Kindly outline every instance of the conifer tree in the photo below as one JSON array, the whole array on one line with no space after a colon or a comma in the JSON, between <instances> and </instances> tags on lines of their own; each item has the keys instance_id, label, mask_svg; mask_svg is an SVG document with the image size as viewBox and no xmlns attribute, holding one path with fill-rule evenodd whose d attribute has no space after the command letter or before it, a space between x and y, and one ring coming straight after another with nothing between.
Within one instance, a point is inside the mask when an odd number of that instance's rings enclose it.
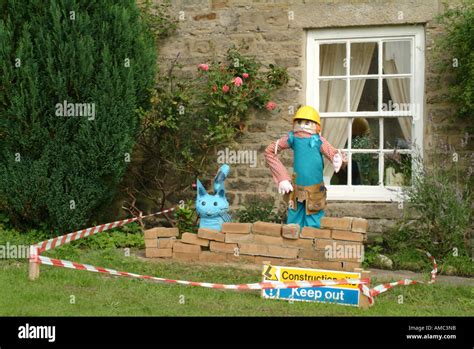
<instances>
[{"instance_id":1,"label":"conifer tree","mask_svg":"<svg viewBox=\"0 0 474 349\"><path fill-rule=\"evenodd\" d=\"M80 228L89 223L96 213L110 202L127 166L140 125L139 110L149 108L149 92L153 85L155 72L156 52L153 38L134 0L105 1L101 0L57 0L53 1L35 0L6 0L0 12L0 210L7 212L17 226L46 224L59 232Z\"/></svg>"}]
</instances>

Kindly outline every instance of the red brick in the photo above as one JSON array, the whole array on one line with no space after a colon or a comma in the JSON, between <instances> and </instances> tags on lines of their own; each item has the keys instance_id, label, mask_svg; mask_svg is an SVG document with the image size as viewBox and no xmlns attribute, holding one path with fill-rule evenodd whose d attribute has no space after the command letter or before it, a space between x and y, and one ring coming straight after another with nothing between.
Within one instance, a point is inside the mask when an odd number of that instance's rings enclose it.
<instances>
[{"instance_id":1,"label":"red brick","mask_svg":"<svg viewBox=\"0 0 474 349\"><path fill-rule=\"evenodd\" d=\"M174 243L176 240L175 236L170 238L161 238L157 239L158 245L157 243L157 247L161 249L168 248L172 248Z\"/></svg>"},{"instance_id":2,"label":"red brick","mask_svg":"<svg viewBox=\"0 0 474 349\"><path fill-rule=\"evenodd\" d=\"M149 229L144 231L144 236L145 240L147 240L156 239L157 237L156 233L158 232L154 229Z\"/></svg>"},{"instance_id":3,"label":"red brick","mask_svg":"<svg viewBox=\"0 0 474 349\"><path fill-rule=\"evenodd\" d=\"M332 230L332 239L339 240L351 241L362 242L365 236L361 233L353 232L350 231Z\"/></svg>"},{"instance_id":4,"label":"red brick","mask_svg":"<svg viewBox=\"0 0 474 349\"><path fill-rule=\"evenodd\" d=\"M352 217L335 218L337 217L324 217L322 218L321 219L321 228L326 228L342 230L351 230L352 221Z\"/></svg>"},{"instance_id":5,"label":"red brick","mask_svg":"<svg viewBox=\"0 0 474 349\"><path fill-rule=\"evenodd\" d=\"M299 249L295 248L287 247L283 247L271 245L269 245L268 248L268 252L270 256L273 256L283 258L288 258L295 259L297 258Z\"/></svg>"},{"instance_id":6,"label":"red brick","mask_svg":"<svg viewBox=\"0 0 474 349\"><path fill-rule=\"evenodd\" d=\"M271 223L258 221L253 224L252 228L252 232L255 234L272 236L279 237L281 236L282 225L280 224Z\"/></svg>"},{"instance_id":7,"label":"red brick","mask_svg":"<svg viewBox=\"0 0 474 349\"><path fill-rule=\"evenodd\" d=\"M287 239L291 239L295 240L299 238L300 230L300 226L297 224L286 224L282 226L282 236Z\"/></svg>"},{"instance_id":8,"label":"red brick","mask_svg":"<svg viewBox=\"0 0 474 349\"><path fill-rule=\"evenodd\" d=\"M293 240L289 239L285 239L281 237L277 237L261 235L254 235L253 242L260 244L269 245L275 245L284 247L313 248L313 241L308 239L302 240L304 239Z\"/></svg>"},{"instance_id":9,"label":"red brick","mask_svg":"<svg viewBox=\"0 0 474 349\"><path fill-rule=\"evenodd\" d=\"M262 235L254 235L253 243L254 242L258 244L268 245L272 245L283 246L284 241L282 237L278 237Z\"/></svg>"},{"instance_id":10,"label":"red brick","mask_svg":"<svg viewBox=\"0 0 474 349\"><path fill-rule=\"evenodd\" d=\"M204 239L222 242L226 241L225 240L225 234L218 231L204 228L199 228L198 233L198 237Z\"/></svg>"},{"instance_id":11,"label":"red brick","mask_svg":"<svg viewBox=\"0 0 474 349\"><path fill-rule=\"evenodd\" d=\"M315 244L315 248L318 249L325 249L327 245L332 247L331 248L333 247L337 249L339 245L346 245L348 244L353 245L357 245L361 244L353 241L331 240L333 239L315 239L316 243ZM335 245L332 244L335 243Z\"/></svg>"},{"instance_id":12,"label":"red brick","mask_svg":"<svg viewBox=\"0 0 474 349\"><path fill-rule=\"evenodd\" d=\"M250 243L239 243L239 254L258 255L266 255L267 250L267 246L266 245Z\"/></svg>"},{"instance_id":13,"label":"red brick","mask_svg":"<svg viewBox=\"0 0 474 349\"><path fill-rule=\"evenodd\" d=\"M225 243L213 241L211 241L210 244L210 249L211 251L216 252L229 253L234 254L236 248L238 248L238 245L234 243Z\"/></svg>"},{"instance_id":14,"label":"red brick","mask_svg":"<svg viewBox=\"0 0 474 349\"><path fill-rule=\"evenodd\" d=\"M353 232L366 233L368 228L368 222L366 219L360 218L353 218L352 225L352 229L351 229Z\"/></svg>"},{"instance_id":15,"label":"red brick","mask_svg":"<svg viewBox=\"0 0 474 349\"><path fill-rule=\"evenodd\" d=\"M228 243L229 243L250 242L254 240L254 237L257 235L249 234L236 234L226 233L225 236L225 242Z\"/></svg>"},{"instance_id":16,"label":"red brick","mask_svg":"<svg viewBox=\"0 0 474 349\"><path fill-rule=\"evenodd\" d=\"M320 238L327 239L331 238L331 231L327 229L319 229L311 227L304 227L301 232L301 238L311 239L316 238Z\"/></svg>"},{"instance_id":17,"label":"red brick","mask_svg":"<svg viewBox=\"0 0 474 349\"><path fill-rule=\"evenodd\" d=\"M343 267L342 262L332 261L315 261L314 264L314 268L318 269L335 270L342 271L343 269Z\"/></svg>"},{"instance_id":18,"label":"red brick","mask_svg":"<svg viewBox=\"0 0 474 349\"><path fill-rule=\"evenodd\" d=\"M171 248L167 249L151 248L147 248L145 251L145 256L148 258L165 258L172 257L172 250Z\"/></svg>"},{"instance_id":19,"label":"red brick","mask_svg":"<svg viewBox=\"0 0 474 349\"><path fill-rule=\"evenodd\" d=\"M345 261L343 261L342 264L342 270L347 271L353 272L355 268L360 268L361 266L361 262Z\"/></svg>"},{"instance_id":20,"label":"red brick","mask_svg":"<svg viewBox=\"0 0 474 349\"><path fill-rule=\"evenodd\" d=\"M148 248L158 248L158 239L156 238L152 238L154 239L145 239L145 247Z\"/></svg>"},{"instance_id":21,"label":"red brick","mask_svg":"<svg viewBox=\"0 0 474 349\"><path fill-rule=\"evenodd\" d=\"M223 233L242 234L249 234L251 230L252 224L250 223L238 223L226 222L222 224L222 231Z\"/></svg>"},{"instance_id":22,"label":"red brick","mask_svg":"<svg viewBox=\"0 0 474 349\"><path fill-rule=\"evenodd\" d=\"M284 246L293 247L303 248L312 249L314 244L314 242L313 244L314 239L300 239L296 240L284 239Z\"/></svg>"},{"instance_id":23,"label":"red brick","mask_svg":"<svg viewBox=\"0 0 474 349\"><path fill-rule=\"evenodd\" d=\"M200 253L201 249L201 247L197 245L194 245L186 244L178 241L174 243L173 248L173 252L184 253Z\"/></svg>"},{"instance_id":24,"label":"red brick","mask_svg":"<svg viewBox=\"0 0 474 349\"><path fill-rule=\"evenodd\" d=\"M267 257L259 256L255 256L255 264L263 264L269 262L273 265L282 266L287 266L289 261L288 259L279 258L275 258L266 256Z\"/></svg>"},{"instance_id":25,"label":"red brick","mask_svg":"<svg viewBox=\"0 0 474 349\"><path fill-rule=\"evenodd\" d=\"M199 257L199 261L213 263L222 263L227 262L227 254L208 251L202 251Z\"/></svg>"},{"instance_id":26,"label":"red brick","mask_svg":"<svg viewBox=\"0 0 474 349\"><path fill-rule=\"evenodd\" d=\"M301 259L307 259L321 261L326 261L327 259L325 256L325 250L320 250L322 249L317 250L313 249L300 249L298 254L298 258Z\"/></svg>"},{"instance_id":27,"label":"red brick","mask_svg":"<svg viewBox=\"0 0 474 349\"><path fill-rule=\"evenodd\" d=\"M202 239L197 236L197 234L191 233L183 233L181 238L181 242L184 243L193 245L197 245L206 247L209 246L209 240L205 239Z\"/></svg>"},{"instance_id":28,"label":"red brick","mask_svg":"<svg viewBox=\"0 0 474 349\"><path fill-rule=\"evenodd\" d=\"M236 263L245 262L245 257L253 257L255 256L241 255L236 255L232 253L227 253L227 262L232 263ZM253 260L254 262L254 259Z\"/></svg>"},{"instance_id":29,"label":"red brick","mask_svg":"<svg viewBox=\"0 0 474 349\"><path fill-rule=\"evenodd\" d=\"M201 253L202 252L197 253L193 253L177 252L173 251L173 256L172 254L173 259L185 261L199 261L199 260Z\"/></svg>"},{"instance_id":30,"label":"red brick","mask_svg":"<svg viewBox=\"0 0 474 349\"><path fill-rule=\"evenodd\" d=\"M177 237L179 234L179 229L177 228L170 228L159 227L155 228L149 229L145 231L145 239L148 239L160 237Z\"/></svg>"},{"instance_id":31,"label":"red brick","mask_svg":"<svg viewBox=\"0 0 474 349\"><path fill-rule=\"evenodd\" d=\"M285 247L278 246L274 245L266 245L250 243L240 243L239 245L240 249L239 253L242 254L254 255L274 257L281 258L297 258L298 250L297 248Z\"/></svg>"}]
</instances>

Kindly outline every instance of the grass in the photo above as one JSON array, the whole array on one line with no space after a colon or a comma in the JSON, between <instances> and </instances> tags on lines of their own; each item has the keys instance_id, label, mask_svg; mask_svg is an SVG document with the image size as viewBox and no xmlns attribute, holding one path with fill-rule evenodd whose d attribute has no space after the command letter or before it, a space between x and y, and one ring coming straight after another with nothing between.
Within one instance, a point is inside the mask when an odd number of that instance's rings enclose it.
<instances>
[{"instance_id":1,"label":"grass","mask_svg":"<svg viewBox=\"0 0 474 349\"><path fill-rule=\"evenodd\" d=\"M385 316L472 316L474 312L474 288L467 286L457 286L444 284L401 286L377 297L374 306L367 310L346 306L330 304L294 302L261 299L259 291L227 291L160 283L123 277L115 277L84 271L67 269L42 265L39 279L31 282L28 278L28 261L23 259L0 259L0 310L0 316ZM231 266L217 265L213 266L172 261L143 260L136 255L143 242L138 234L119 233L101 234L66 245L45 253L47 256L142 274L174 279L234 284L259 282L262 278L259 271ZM27 245L44 239L44 233L36 231L23 233L3 228L0 224L0 245ZM125 256L122 250L123 246L134 246L129 257ZM403 295L403 304L398 303L399 295ZM373 278L373 285L382 282ZM431 270L428 264L425 271Z\"/></svg>"},{"instance_id":2,"label":"grass","mask_svg":"<svg viewBox=\"0 0 474 349\"><path fill-rule=\"evenodd\" d=\"M41 265L41 277L33 282L28 279L28 263L24 260L1 260L0 265L0 284L4 285L0 290L0 316L7 316L382 316L472 316L474 312L473 287L437 284L429 286L424 285L402 286L377 297L375 305L367 311L353 307L328 304L293 302L260 299L260 293L253 291L244 292L216 290L158 283L122 277L118 278L90 272ZM213 267L168 261L160 262L146 262L135 256L126 257L121 250L113 249L97 250L89 249L81 250L69 244L51 252L46 255L120 270L176 279L225 283L248 283L262 280L258 271L232 267L220 266ZM403 295L404 303L398 304L398 295ZM71 298L75 298L75 303L71 304Z\"/></svg>"}]
</instances>

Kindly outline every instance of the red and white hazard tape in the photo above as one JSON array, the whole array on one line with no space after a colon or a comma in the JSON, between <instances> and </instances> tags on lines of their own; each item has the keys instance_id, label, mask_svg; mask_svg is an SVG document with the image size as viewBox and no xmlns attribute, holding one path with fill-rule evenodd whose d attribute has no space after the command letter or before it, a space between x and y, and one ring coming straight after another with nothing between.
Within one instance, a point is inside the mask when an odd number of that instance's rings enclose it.
<instances>
[{"instance_id":1,"label":"red and white hazard tape","mask_svg":"<svg viewBox=\"0 0 474 349\"><path fill-rule=\"evenodd\" d=\"M236 290L251 290L274 289L330 286L345 285L358 285L359 290L368 298L369 304L373 306L375 297L399 285L424 284L424 282L405 279L390 283L381 284L370 289L367 285L369 282L369 278L332 280L300 281L287 283L279 282L264 282L248 284L220 284L170 279L118 271L113 269L91 266L93 265L84 264L41 256L40 253L85 237L128 224L135 221L149 217L173 211L176 208L172 208L155 213L104 224L74 232L38 243L34 245L30 246L30 260L36 263L80 270L84 270L118 276L124 276L151 280L161 282L217 289ZM430 253L423 251L433 261L433 269L431 272L431 280L425 284L430 284L435 282L438 269L435 258Z\"/></svg>"},{"instance_id":2,"label":"red and white hazard tape","mask_svg":"<svg viewBox=\"0 0 474 349\"><path fill-rule=\"evenodd\" d=\"M76 240L109 230L118 227L131 223L135 221L157 215L162 214L173 211L175 208L164 210L159 212L143 216L136 217L122 220L114 222L108 223L77 231L64 235L57 237L38 243L33 246L38 248L38 253L49 250L53 249L58 246L66 244Z\"/></svg>"},{"instance_id":3,"label":"red and white hazard tape","mask_svg":"<svg viewBox=\"0 0 474 349\"><path fill-rule=\"evenodd\" d=\"M367 295L367 290L364 291L364 293L369 299L369 304L372 299L373 304L373 298L378 295L387 291L397 286L401 285L408 286L406 285L423 284L431 284L435 282L438 269L437 268L437 263L434 257L430 253L425 251L419 250L419 251L424 253L432 260L433 264L433 269L431 272L431 280L426 283L422 281L411 280L409 279L405 279L394 282L382 284L376 286L369 290ZM366 285L361 285L360 288L362 289Z\"/></svg>"},{"instance_id":4,"label":"red and white hazard tape","mask_svg":"<svg viewBox=\"0 0 474 349\"><path fill-rule=\"evenodd\" d=\"M98 267L90 265L63 260L55 259L39 255L37 258L38 263L48 265L80 270L84 270L94 272L103 273L115 276L123 276L151 280L161 282L216 289L237 290L251 290L274 289L327 286L348 285L348 284L357 285L364 285L369 282L369 278L355 279L325 280L311 281L301 281L285 283L283 282L265 282L246 284L219 284L203 282L198 282L170 279L119 271L113 269Z\"/></svg>"},{"instance_id":5,"label":"red and white hazard tape","mask_svg":"<svg viewBox=\"0 0 474 349\"><path fill-rule=\"evenodd\" d=\"M251 290L274 289L316 287L350 285L357 285L361 291L368 299L370 305L374 305L374 297L396 286L401 285L424 284L424 282L405 279L395 282L378 285L371 289L366 285L370 282L368 278L354 279L326 280L306 281L288 282L290 283L278 282L265 282L246 284L219 284L204 282L198 282L163 278L119 271L114 269L98 267L87 264L78 263L65 260L61 260L38 255L31 256L37 263L54 266L79 270L83 270L117 276L123 276L151 280L161 282L216 289L235 290ZM427 253L433 261L435 267L432 272L432 275L436 275L437 266L434 258ZM431 280L428 284L432 283Z\"/></svg>"}]
</instances>

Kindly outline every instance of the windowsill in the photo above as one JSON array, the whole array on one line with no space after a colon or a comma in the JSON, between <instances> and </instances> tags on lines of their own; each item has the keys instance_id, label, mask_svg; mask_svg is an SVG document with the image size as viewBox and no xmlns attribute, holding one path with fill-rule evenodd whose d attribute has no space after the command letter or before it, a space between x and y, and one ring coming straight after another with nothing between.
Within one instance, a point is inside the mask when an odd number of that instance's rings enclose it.
<instances>
[{"instance_id":1,"label":"windowsill","mask_svg":"<svg viewBox=\"0 0 474 349\"><path fill-rule=\"evenodd\" d=\"M399 202L401 199L401 187L364 186L359 186L329 185L327 188L327 201L372 201L395 202Z\"/></svg>"}]
</instances>

